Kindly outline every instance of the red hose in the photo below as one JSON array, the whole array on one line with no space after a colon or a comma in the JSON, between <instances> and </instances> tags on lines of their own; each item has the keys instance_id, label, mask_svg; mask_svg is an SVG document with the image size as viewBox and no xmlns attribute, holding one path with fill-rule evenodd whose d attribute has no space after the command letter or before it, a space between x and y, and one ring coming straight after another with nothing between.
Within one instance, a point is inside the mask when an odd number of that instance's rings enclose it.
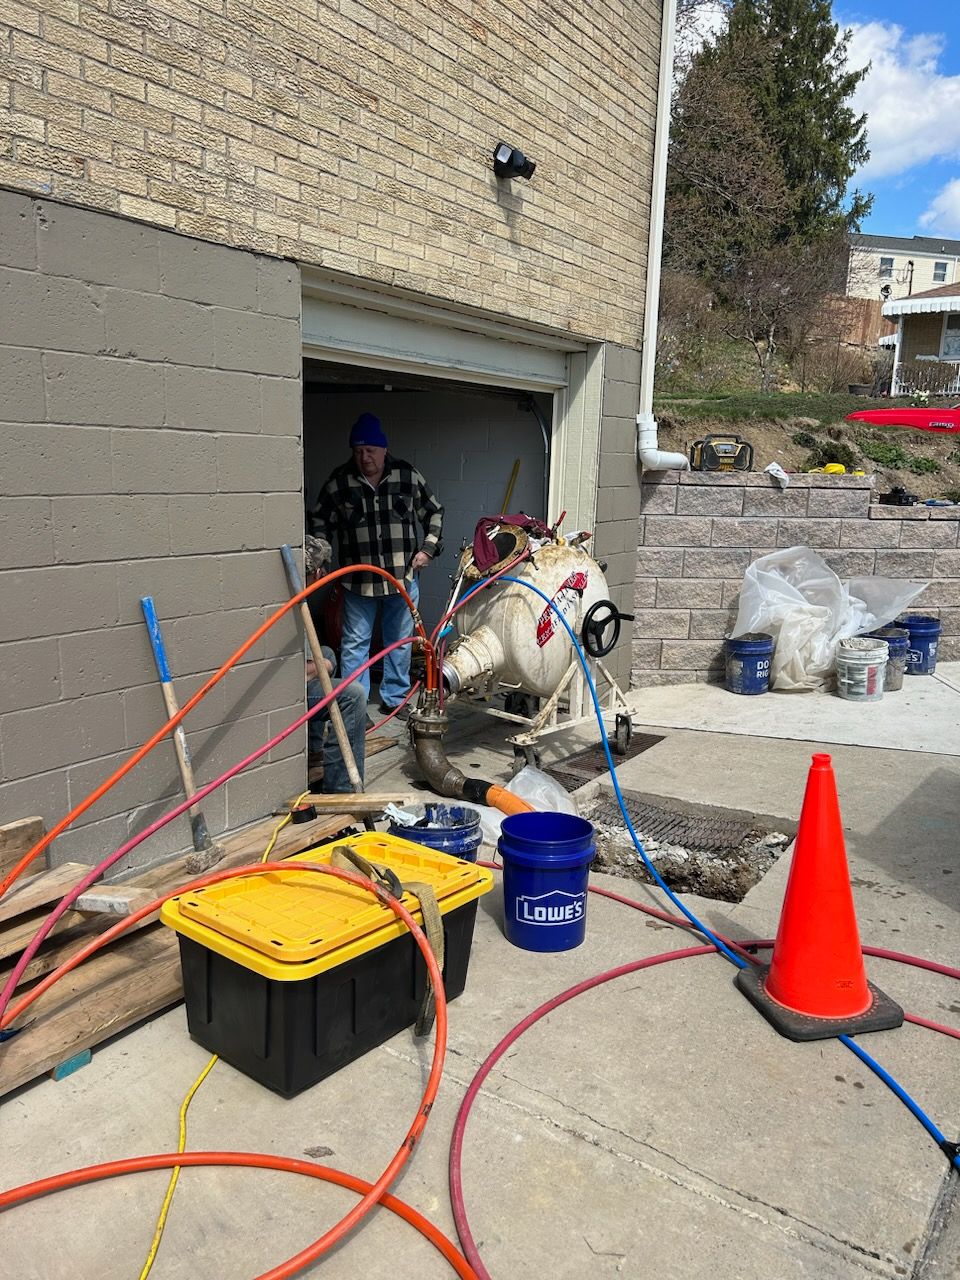
<instances>
[{"instance_id":1,"label":"red hose","mask_svg":"<svg viewBox=\"0 0 960 1280\"><path fill-rule=\"evenodd\" d=\"M405 637L391 643L380 653L369 658L349 677L340 683L311 708L273 738L149 825L89 871L81 880L68 891L40 926L29 944L22 953L0 992L0 1015L5 1011L20 979L27 966L56 923L76 900L111 866L148 838L245 768L251 763L268 752L325 707L352 681L368 668L382 655L411 642L411 637Z\"/></svg>"},{"instance_id":2,"label":"red hose","mask_svg":"<svg viewBox=\"0 0 960 1280\"><path fill-rule=\"evenodd\" d=\"M451 1141L449 1160L449 1177L451 1204L459 1238L465 1254L480 1280L491 1280L477 1249L467 1217L462 1184L462 1153L465 1130L476 1096L493 1067L523 1033L548 1013L584 992L618 977L678 959L717 953L715 946L706 945L661 954L617 967L573 986L532 1011L505 1036L486 1058L471 1082L459 1109ZM864 954L921 968L960 980L960 969L887 949L862 946ZM611 891L589 885L590 891L680 927L693 929L691 922ZM774 940L744 940L737 944L717 933L717 938L754 962L746 949L770 949ZM910 1014L905 1014L905 1020L960 1040L960 1031ZM486 862L481 865L502 871L498 863Z\"/></svg>"},{"instance_id":3,"label":"red hose","mask_svg":"<svg viewBox=\"0 0 960 1280\"><path fill-rule=\"evenodd\" d=\"M264 622L177 712L144 744L139 748L116 770L63 818L35 845L30 849L0 882L0 899L29 864L37 857L78 817L88 809L143 759L198 703L248 650L286 613L323 585L344 576L361 571L373 572L391 582L405 601L414 619L414 628L424 644L427 662L426 683L428 689L437 687L437 671L433 646L426 633L417 608L400 581L378 566L363 564L341 568L317 580L289 599Z\"/></svg>"},{"instance_id":4,"label":"red hose","mask_svg":"<svg viewBox=\"0 0 960 1280\"><path fill-rule=\"evenodd\" d=\"M293 863L270 863L270 874L299 873L306 870L328 875L371 893L407 926L424 958L435 994L436 1028L433 1057L429 1074L417 1112L403 1141L381 1175L360 1200L343 1218L304 1250L257 1280L284 1280L318 1258L346 1236L375 1205L393 1182L412 1154L422 1134L437 1094L442 1073L447 1033L447 1010L442 976L429 943L408 909L379 885L355 873L322 864L299 862ZM246 867L226 869L190 882L176 893L243 876L264 873L264 864L257 863ZM101 945L157 908L159 903L176 894L170 892L119 923L96 940ZM69 1172L46 1179L46 1190L56 1190L71 1184ZM51 983L44 980L35 991L31 991L17 1007L28 1007ZM48 976L55 980L81 961L79 955ZM89 954L98 948L86 947L83 952ZM118 1166L125 1167L128 1162L120 1161ZM10 1010L8 1020L16 1015Z\"/></svg>"},{"instance_id":5,"label":"red hose","mask_svg":"<svg viewBox=\"0 0 960 1280\"><path fill-rule=\"evenodd\" d=\"M0 1210L12 1207L50 1192L138 1172L176 1167L231 1166L261 1168L304 1175L337 1185L360 1194L367 1194L372 1188L372 1183L332 1168L312 1164L301 1160L260 1153L225 1151L221 1152L187 1152L151 1155L104 1163L28 1183L0 1194ZM441 1254L463 1280L477 1280L476 1274L456 1247L437 1227L410 1205L390 1194L383 1194L378 1203L417 1229Z\"/></svg>"}]
</instances>

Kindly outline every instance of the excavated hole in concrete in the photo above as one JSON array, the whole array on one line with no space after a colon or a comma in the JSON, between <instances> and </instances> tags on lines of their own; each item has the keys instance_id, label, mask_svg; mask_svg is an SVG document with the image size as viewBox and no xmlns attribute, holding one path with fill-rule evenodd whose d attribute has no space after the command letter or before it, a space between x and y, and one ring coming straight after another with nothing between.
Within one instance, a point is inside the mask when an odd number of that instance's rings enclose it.
<instances>
[{"instance_id":1,"label":"excavated hole in concrete","mask_svg":"<svg viewBox=\"0 0 960 1280\"><path fill-rule=\"evenodd\" d=\"M735 810L720 810L670 798L625 792L624 798L629 816L654 866L672 890L737 903L764 876L794 838L797 824L778 818ZM598 847L592 869L652 884L652 878L638 857L615 798L603 792L580 802L580 813L595 825Z\"/></svg>"}]
</instances>

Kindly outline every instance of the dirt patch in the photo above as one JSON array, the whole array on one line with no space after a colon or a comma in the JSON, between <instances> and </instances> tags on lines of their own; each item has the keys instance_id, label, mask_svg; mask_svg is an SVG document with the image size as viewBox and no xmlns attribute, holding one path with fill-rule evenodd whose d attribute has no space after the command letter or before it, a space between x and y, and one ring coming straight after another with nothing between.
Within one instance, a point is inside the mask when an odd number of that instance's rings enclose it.
<instances>
[{"instance_id":1,"label":"dirt patch","mask_svg":"<svg viewBox=\"0 0 960 1280\"><path fill-rule=\"evenodd\" d=\"M737 903L771 868L789 844L795 832L793 824L732 811L725 811L679 802L653 802L650 798L627 795L625 800L628 813L653 865L672 891ZM616 801L604 793L582 806L582 814L594 824L598 849L592 869L647 883L655 882L636 852Z\"/></svg>"},{"instance_id":2,"label":"dirt patch","mask_svg":"<svg viewBox=\"0 0 960 1280\"><path fill-rule=\"evenodd\" d=\"M790 473L809 469L812 455L828 453L834 445L848 449L859 468L876 476L875 493L884 492L898 485L921 498L960 497L960 438L898 428L874 428L850 423L826 426L808 418L735 422L707 417L691 422L672 417L668 409L658 413L660 448L688 453L690 444L711 432L738 434L754 447L754 471L761 471L774 460Z\"/></svg>"}]
</instances>

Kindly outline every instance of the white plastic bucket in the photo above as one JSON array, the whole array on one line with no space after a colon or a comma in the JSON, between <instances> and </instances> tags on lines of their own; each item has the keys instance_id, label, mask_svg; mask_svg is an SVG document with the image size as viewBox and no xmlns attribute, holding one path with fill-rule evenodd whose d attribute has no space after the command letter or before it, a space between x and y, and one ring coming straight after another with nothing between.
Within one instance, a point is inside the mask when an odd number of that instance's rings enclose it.
<instances>
[{"instance_id":1,"label":"white plastic bucket","mask_svg":"<svg viewBox=\"0 0 960 1280\"><path fill-rule=\"evenodd\" d=\"M854 701L879 701L883 695L885 669L888 656L888 647L886 641L864 636L842 639L838 645L836 663L837 695L844 699Z\"/></svg>"}]
</instances>

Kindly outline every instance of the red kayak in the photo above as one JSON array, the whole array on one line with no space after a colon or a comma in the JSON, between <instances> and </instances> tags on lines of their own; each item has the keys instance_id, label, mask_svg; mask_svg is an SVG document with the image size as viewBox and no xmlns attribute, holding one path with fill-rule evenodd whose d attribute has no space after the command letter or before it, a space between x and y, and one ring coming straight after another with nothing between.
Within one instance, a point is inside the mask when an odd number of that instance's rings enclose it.
<instances>
[{"instance_id":1,"label":"red kayak","mask_svg":"<svg viewBox=\"0 0 960 1280\"><path fill-rule=\"evenodd\" d=\"M960 405L950 408L886 408L857 411L846 415L847 420L864 422L876 426L894 426L927 431L944 434L951 433L960 433Z\"/></svg>"}]
</instances>

